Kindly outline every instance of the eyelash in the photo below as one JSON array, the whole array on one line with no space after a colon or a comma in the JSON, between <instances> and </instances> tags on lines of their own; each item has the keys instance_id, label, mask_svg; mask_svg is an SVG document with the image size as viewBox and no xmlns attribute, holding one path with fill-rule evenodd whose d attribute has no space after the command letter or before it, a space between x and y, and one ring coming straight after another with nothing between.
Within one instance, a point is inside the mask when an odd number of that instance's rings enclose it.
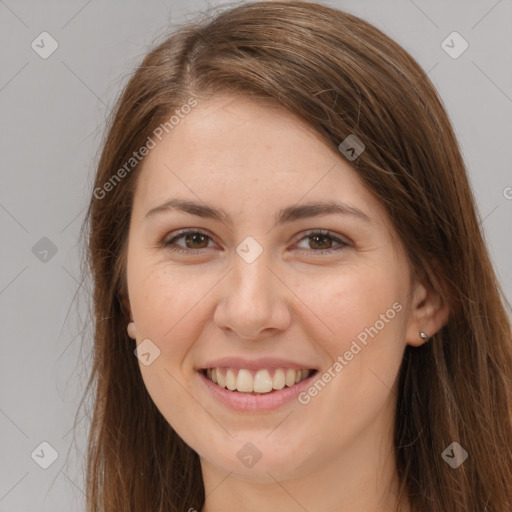
<instances>
[{"instance_id":1,"label":"eyelash","mask_svg":"<svg viewBox=\"0 0 512 512\"><path fill-rule=\"evenodd\" d=\"M199 234L205 236L210 240L213 238L205 232L197 229L190 229L186 230L183 230L179 232L172 238L167 241L162 242L163 247L173 252L188 253L196 253L204 250L208 248L195 249L172 247L173 242L188 234ZM331 232L326 230L319 230L317 229L308 231L297 243L298 243L307 238L318 235L330 238L337 243L341 245L335 248L319 250L310 250L317 254L333 253L351 245L335 235ZM310 252L300 248L299 251L303 251Z\"/></svg>"}]
</instances>

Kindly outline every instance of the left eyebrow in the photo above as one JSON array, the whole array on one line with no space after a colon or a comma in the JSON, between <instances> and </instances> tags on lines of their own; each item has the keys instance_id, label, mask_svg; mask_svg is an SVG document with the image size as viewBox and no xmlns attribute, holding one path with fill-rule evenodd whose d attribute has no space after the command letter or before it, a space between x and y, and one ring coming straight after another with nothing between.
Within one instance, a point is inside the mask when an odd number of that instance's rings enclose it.
<instances>
[{"instance_id":1,"label":"left eyebrow","mask_svg":"<svg viewBox=\"0 0 512 512\"><path fill-rule=\"evenodd\" d=\"M373 225L373 222L368 215L359 209L341 201L331 201L327 202L312 202L300 205L292 205L280 210L277 215L275 221L276 226L302 219L331 214L337 214L347 216L351 216ZM233 223L232 218L223 210L207 204L183 199L172 198L161 204L149 210L145 215L145 219L151 218L158 214L174 210L180 211L196 216L218 220L232 227Z\"/></svg>"}]
</instances>

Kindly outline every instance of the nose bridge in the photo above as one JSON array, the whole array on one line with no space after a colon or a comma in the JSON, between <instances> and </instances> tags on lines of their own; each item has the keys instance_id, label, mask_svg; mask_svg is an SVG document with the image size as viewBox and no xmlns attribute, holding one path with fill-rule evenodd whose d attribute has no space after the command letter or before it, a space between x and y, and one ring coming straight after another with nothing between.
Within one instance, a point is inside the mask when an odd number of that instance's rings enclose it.
<instances>
[{"instance_id":1,"label":"nose bridge","mask_svg":"<svg viewBox=\"0 0 512 512\"><path fill-rule=\"evenodd\" d=\"M276 277L272 270L271 252L264 249L259 243L259 250L252 240L247 240L236 248L237 254L234 255L232 271L225 288L223 300L218 303L215 318L218 328L228 328L237 333L239 337L257 339L262 331L269 332L275 329L285 329L289 322L289 316L285 302L283 285Z\"/></svg>"},{"instance_id":2,"label":"nose bridge","mask_svg":"<svg viewBox=\"0 0 512 512\"><path fill-rule=\"evenodd\" d=\"M273 287L272 281L275 277L268 267L272 264L269 257L270 251L266 250L257 242L251 237L247 237L249 238L240 243L236 250L237 254L234 258L233 267L233 282L236 289L231 290L236 294L240 294L248 300L260 299L267 300Z\"/></svg>"}]
</instances>

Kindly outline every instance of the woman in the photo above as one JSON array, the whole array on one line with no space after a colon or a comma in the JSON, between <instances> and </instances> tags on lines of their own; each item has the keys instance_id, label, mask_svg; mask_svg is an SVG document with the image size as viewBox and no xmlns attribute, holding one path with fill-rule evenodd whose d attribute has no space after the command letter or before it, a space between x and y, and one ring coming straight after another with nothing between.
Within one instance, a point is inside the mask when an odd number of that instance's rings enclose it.
<instances>
[{"instance_id":1,"label":"woman","mask_svg":"<svg viewBox=\"0 0 512 512\"><path fill-rule=\"evenodd\" d=\"M353 15L308 2L262 2L245 4L180 28L145 57L117 103L100 160L88 214L89 263L94 279L95 361L89 384L96 391L88 458L88 508L89 512L263 510L510 512L512 508L512 338L506 302L485 247L458 142L434 87L412 57L379 30Z\"/></svg>"}]
</instances>

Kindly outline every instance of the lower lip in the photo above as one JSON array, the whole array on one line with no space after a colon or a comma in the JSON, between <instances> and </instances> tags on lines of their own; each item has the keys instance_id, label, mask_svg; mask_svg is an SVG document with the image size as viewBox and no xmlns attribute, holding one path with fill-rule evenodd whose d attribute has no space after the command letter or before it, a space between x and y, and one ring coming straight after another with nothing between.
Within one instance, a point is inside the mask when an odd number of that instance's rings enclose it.
<instances>
[{"instance_id":1,"label":"lower lip","mask_svg":"<svg viewBox=\"0 0 512 512\"><path fill-rule=\"evenodd\" d=\"M316 376L316 372L300 382L290 387L285 387L279 390L263 394L252 394L228 390L219 386L209 379L200 371L198 373L202 382L218 401L232 409L243 412L258 412L274 410L296 399L299 393L304 390L310 385L311 379Z\"/></svg>"}]
</instances>

